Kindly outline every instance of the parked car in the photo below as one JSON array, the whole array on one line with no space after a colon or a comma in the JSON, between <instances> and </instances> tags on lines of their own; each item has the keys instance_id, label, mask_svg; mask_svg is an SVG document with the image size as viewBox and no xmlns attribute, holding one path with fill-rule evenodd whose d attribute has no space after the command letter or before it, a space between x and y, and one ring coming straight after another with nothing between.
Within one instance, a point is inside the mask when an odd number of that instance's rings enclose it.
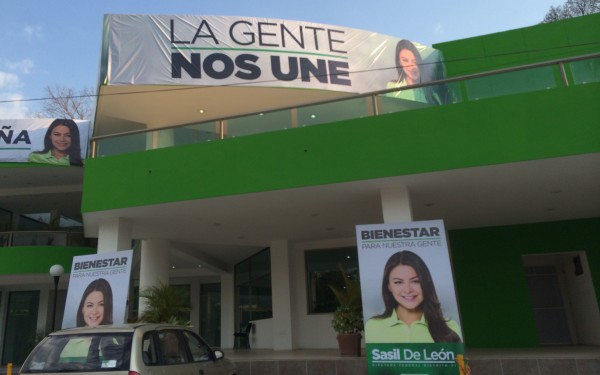
<instances>
[{"instance_id":1,"label":"parked car","mask_svg":"<svg viewBox=\"0 0 600 375\"><path fill-rule=\"evenodd\" d=\"M62 374L66 373L77 374L103 373L107 372L111 375L218 375L236 375L236 365L225 357L222 351L212 349L202 338L186 327L172 325L143 323L118 326L101 326L93 328L76 328L62 330L52 333L38 344L30 354L21 368L20 374Z\"/></svg>"}]
</instances>

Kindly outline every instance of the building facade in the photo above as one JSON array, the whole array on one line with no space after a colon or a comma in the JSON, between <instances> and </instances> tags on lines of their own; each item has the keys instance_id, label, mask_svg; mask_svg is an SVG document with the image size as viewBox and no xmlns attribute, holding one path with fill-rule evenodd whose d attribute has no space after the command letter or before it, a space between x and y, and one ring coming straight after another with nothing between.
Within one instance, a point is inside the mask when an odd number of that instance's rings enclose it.
<instances>
[{"instance_id":1,"label":"building facade","mask_svg":"<svg viewBox=\"0 0 600 375\"><path fill-rule=\"evenodd\" d=\"M47 326L53 291L47 268L58 262L70 269L70 257L87 253L134 249L135 259L129 303L129 319L137 316L139 290L161 282L187 289L192 305L191 324L214 344L226 348L234 347L234 333L251 320L255 325L250 335L251 347L277 350L338 347L331 324L332 298L326 287L336 281L337 263L357 269L355 225L443 218L447 229L466 347L471 348L527 348L547 344L600 345L600 314L597 306L600 287L600 151L600 15L595 15L434 45L443 55L447 78L434 85L449 90L453 99L440 106L400 102L385 92L354 94L256 87L214 87L101 84L90 157L86 160L80 190L84 237L98 240L95 247L10 246L3 250L2 319L4 351L17 343L9 333L17 292L37 292L40 296L27 301L36 307L27 314L41 327ZM50 182L55 169L2 164L6 180L38 172ZM7 228L17 232L13 213L27 211L4 202ZM74 186L62 185L54 191L66 191ZM65 277L59 285L64 295Z\"/></svg>"}]
</instances>

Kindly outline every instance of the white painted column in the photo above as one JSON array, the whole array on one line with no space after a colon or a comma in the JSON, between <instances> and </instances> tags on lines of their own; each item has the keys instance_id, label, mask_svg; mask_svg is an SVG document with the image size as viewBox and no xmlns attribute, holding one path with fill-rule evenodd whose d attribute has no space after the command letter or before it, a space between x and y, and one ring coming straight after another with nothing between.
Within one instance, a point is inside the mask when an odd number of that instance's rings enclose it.
<instances>
[{"instance_id":1,"label":"white painted column","mask_svg":"<svg viewBox=\"0 0 600 375\"><path fill-rule=\"evenodd\" d=\"M234 273L223 273L220 275L221 287L221 348L233 348L234 344L234 337L235 313L234 298L235 294Z\"/></svg>"},{"instance_id":2,"label":"white painted column","mask_svg":"<svg viewBox=\"0 0 600 375\"><path fill-rule=\"evenodd\" d=\"M98 247L97 252L99 253L112 252L120 250L128 250L132 248L132 224L129 220L121 218L112 218L101 222L99 226L98 243Z\"/></svg>"},{"instance_id":3,"label":"white painted column","mask_svg":"<svg viewBox=\"0 0 600 375\"><path fill-rule=\"evenodd\" d=\"M412 221L413 219L409 189L405 186L399 186L395 187L382 188L381 192L381 199L384 223L392 223Z\"/></svg>"},{"instance_id":4,"label":"white painted column","mask_svg":"<svg viewBox=\"0 0 600 375\"><path fill-rule=\"evenodd\" d=\"M168 240L154 239L147 239L141 241L140 275L139 287L141 292L146 288L158 285L161 283L165 285L169 285L169 249L170 245ZM139 315L141 315L145 309L145 298L139 298Z\"/></svg>"},{"instance_id":5,"label":"white painted column","mask_svg":"<svg viewBox=\"0 0 600 375\"><path fill-rule=\"evenodd\" d=\"M276 240L271 242L270 252L271 264L273 322L272 330L273 334L273 350L289 350L293 349L292 321L291 292L289 253L288 242L285 240Z\"/></svg>"}]
</instances>

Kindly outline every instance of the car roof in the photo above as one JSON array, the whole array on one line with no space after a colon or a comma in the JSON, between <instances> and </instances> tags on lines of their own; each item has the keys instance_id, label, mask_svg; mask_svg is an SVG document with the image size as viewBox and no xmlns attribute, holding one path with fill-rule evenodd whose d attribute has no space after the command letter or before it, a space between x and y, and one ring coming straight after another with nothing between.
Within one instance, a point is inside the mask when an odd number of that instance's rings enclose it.
<instances>
[{"instance_id":1,"label":"car roof","mask_svg":"<svg viewBox=\"0 0 600 375\"><path fill-rule=\"evenodd\" d=\"M62 329L54 332L49 335L58 335L87 334L96 333L106 333L129 332L133 332L137 330L145 331L143 332L159 329L190 329L187 327L163 323L128 323L130 324L110 325L106 325L94 327L82 327Z\"/></svg>"}]
</instances>

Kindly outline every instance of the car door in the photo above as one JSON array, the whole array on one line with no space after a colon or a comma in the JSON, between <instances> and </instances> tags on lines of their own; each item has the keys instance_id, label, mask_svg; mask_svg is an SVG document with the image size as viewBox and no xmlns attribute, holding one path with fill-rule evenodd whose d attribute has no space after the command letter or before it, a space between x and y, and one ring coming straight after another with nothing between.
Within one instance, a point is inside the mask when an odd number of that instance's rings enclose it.
<instances>
[{"instance_id":1,"label":"car door","mask_svg":"<svg viewBox=\"0 0 600 375\"><path fill-rule=\"evenodd\" d=\"M170 329L157 330L158 346L159 367L160 366L164 375L199 375L198 371L195 364L190 357L187 341L181 333L181 330L168 328Z\"/></svg>"},{"instance_id":2,"label":"car door","mask_svg":"<svg viewBox=\"0 0 600 375\"><path fill-rule=\"evenodd\" d=\"M197 375L228 375L229 366L227 362L222 360L221 361L215 360L211 347L202 339L191 331L183 330L181 332L189 349L192 360L195 366Z\"/></svg>"}]
</instances>

